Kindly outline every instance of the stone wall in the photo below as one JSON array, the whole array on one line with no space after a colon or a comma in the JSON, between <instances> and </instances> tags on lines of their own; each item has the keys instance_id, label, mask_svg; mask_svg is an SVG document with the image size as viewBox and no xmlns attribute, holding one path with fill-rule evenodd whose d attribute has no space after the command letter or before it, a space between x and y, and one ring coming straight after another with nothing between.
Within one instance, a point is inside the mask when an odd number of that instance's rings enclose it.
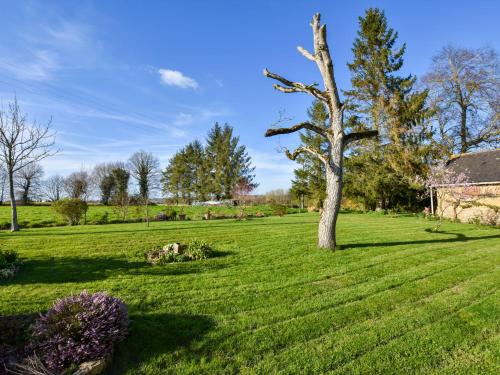
<instances>
[{"instance_id":1,"label":"stone wall","mask_svg":"<svg viewBox=\"0 0 500 375\"><path fill-rule=\"evenodd\" d=\"M467 194L471 197L463 201L457 209L457 218L462 222L480 222L484 224L495 225L500 226L500 185L479 185L466 188L468 190ZM445 218L453 219L454 214L451 202L453 201L450 189L465 189L460 186L455 188L437 188L438 206L436 211L436 215L440 214L442 210Z\"/></svg>"}]
</instances>

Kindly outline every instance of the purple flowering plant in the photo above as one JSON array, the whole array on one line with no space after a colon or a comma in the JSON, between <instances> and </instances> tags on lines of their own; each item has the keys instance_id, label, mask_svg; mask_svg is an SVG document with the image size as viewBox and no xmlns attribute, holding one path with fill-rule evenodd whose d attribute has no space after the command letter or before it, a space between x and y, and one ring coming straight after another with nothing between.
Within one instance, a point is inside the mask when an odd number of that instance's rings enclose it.
<instances>
[{"instance_id":1,"label":"purple flowering plant","mask_svg":"<svg viewBox=\"0 0 500 375\"><path fill-rule=\"evenodd\" d=\"M112 354L114 345L124 339L128 331L128 312L126 306L120 299L110 296L103 292L99 292L92 294L84 291L79 294L57 300L49 311L38 319L34 325L32 349L37 353L48 368L56 373L60 373L70 366L79 364L85 361L103 358Z\"/></svg>"}]
</instances>

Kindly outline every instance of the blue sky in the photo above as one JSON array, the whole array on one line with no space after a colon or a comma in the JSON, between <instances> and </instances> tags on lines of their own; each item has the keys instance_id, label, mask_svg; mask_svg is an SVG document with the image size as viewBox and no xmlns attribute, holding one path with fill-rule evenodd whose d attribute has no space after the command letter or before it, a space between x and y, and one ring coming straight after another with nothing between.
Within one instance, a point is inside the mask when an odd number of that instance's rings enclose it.
<instances>
[{"instance_id":1,"label":"blue sky","mask_svg":"<svg viewBox=\"0 0 500 375\"><path fill-rule=\"evenodd\" d=\"M358 26L357 18L369 7L376 6L385 10L390 25L399 32L399 41L408 43L404 71L420 76L428 70L432 55L446 43L469 47L490 46L499 49L500 1L330 1L306 0L218 1L162 1L1 1L3 19L0 37L0 99L4 107L15 95L30 118L44 123L52 116L60 154L43 162L47 175L59 173L64 175L82 167L90 168L97 162L123 160L139 149L149 150L158 156L163 167L177 149L195 138L202 139L215 121L231 123L254 160L260 192L289 187L295 164L276 151L279 146L296 146L297 135L289 135L268 139L263 137L264 130L277 119L281 110L296 121L303 120L311 99L303 94L286 95L273 90L271 81L262 76L264 67L289 78L306 82L318 82L319 77L314 65L296 52L296 45L311 48L310 18L316 12L321 12L323 21L328 24L329 40L339 88L349 88L349 76L346 64L351 58L351 48Z\"/></svg>"}]
</instances>

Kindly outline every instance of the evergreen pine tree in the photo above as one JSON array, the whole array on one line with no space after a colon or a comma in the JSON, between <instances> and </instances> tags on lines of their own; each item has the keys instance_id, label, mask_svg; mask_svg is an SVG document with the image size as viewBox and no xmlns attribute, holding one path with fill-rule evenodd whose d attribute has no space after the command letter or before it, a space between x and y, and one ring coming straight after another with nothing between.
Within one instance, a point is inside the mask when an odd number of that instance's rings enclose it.
<instances>
[{"instance_id":1,"label":"evergreen pine tree","mask_svg":"<svg viewBox=\"0 0 500 375\"><path fill-rule=\"evenodd\" d=\"M210 198L221 199L231 199L236 185L242 181L252 187L256 187L251 160L244 145L239 145L239 138L233 136L233 128L228 125L220 126L217 122L207 135L207 143L205 147L197 140L190 143L175 154L170 160L168 165L163 172L162 181L164 192L172 197L177 203L181 201L188 204L198 201L204 201Z\"/></svg>"},{"instance_id":2,"label":"evergreen pine tree","mask_svg":"<svg viewBox=\"0 0 500 375\"><path fill-rule=\"evenodd\" d=\"M374 141L365 141L352 148L345 164L345 196L361 200L367 208L379 207L383 209L400 206L410 201L415 192L411 191L410 176L416 174L418 169L424 167L425 153L429 151L425 144L430 134L426 126L429 112L424 104L428 93L414 91L415 77L411 75L405 76L397 75L403 65L403 57L406 46L396 47L398 33L388 26L384 12L371 8L366 11L365 17L359 17L360 27L353 47L354 61L347 65L351 72L352 89L345 92L349 104L348 108L351 116L348 121L348 127L355 131L370 128L379 130L379 137Z\"/></svg>"},{"instance_id":3,"label":"evergreen pine tree","mask_svg":"<svg viewBox=\"0 0 500 375\"><path fill-rule=\"evenodd\" d=\"M209 132L207 138L207 144L205 148L206 156L211 178L210 185L210 192L216 200L225 199L230 199L235 186L243 177L249 182L248 183L253 184L254 175L253 172L255 168L251 166L251 158L248 154L244 145L239 145L239 137L233 136L233 128L227 124L221 127L217 122Z\"/></svg>"}]
</instances>

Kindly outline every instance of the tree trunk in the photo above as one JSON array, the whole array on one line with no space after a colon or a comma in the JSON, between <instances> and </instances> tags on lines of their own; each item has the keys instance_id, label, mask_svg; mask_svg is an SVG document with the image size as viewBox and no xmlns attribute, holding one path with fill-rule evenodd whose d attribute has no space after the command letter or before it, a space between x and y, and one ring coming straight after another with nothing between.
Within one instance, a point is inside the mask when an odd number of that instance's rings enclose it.
<instances>
[{"instance_id":1,"label":"tree trunk","mask_svg":"<svg viewBox=\"0 0 500 375\"><path fill-rule=\"evenodd\" d=\"M458 215L457 211L458 205L454 204L452 205L453 215L453 221L457 221Z\"/></svg>"},{"instance_id":2,"label":"tree trunk","mask_svg":"<svg viewBox=\"0 0 500 375\"><path fill-rule=\"evenodd\" d=\"M461 147L460 152L462 153L466 153L468 149L467 134L467 108L462 107L461 110L460 131Z\"/></svg>"},{"instance_id":3,"label":"tree trunk","mask_svg":"<svg viewBox=\"0 0 500 375\"><path fill-rule=\"evenodd\" d=\"M318 234L318 248L336 249L336 223L340 207L342 195L342 185L343 171L342 167L343 151L343 141L339 135L336 142L332 144L331 157L332 165L326 167L326 197L323 203L323 208L320 219Z\"/></svg>"},{"instance_id":4,"label":"tree trunk","mask_svg":"<svg viewBox=\"0 0 500 375\"><path fill-rule=\"evenodd\" d=\"M88 204L85 209L84 212L84 225L88 224L87 223L87 216ZM87 204L87 201L85 200L83 201Z\"/></svg>"},{"instance_id":5,"label":"tree trunk","mask_svg":"<svg viewBox=\"0 0 500 375\"><path fill-rule=\"evenodd\" d=\"M14 190L13 172L9 171L9 189L11 204L11 232L18 231L19 227L17 217L17 209Z\"/></svg>"}]
</instances>

